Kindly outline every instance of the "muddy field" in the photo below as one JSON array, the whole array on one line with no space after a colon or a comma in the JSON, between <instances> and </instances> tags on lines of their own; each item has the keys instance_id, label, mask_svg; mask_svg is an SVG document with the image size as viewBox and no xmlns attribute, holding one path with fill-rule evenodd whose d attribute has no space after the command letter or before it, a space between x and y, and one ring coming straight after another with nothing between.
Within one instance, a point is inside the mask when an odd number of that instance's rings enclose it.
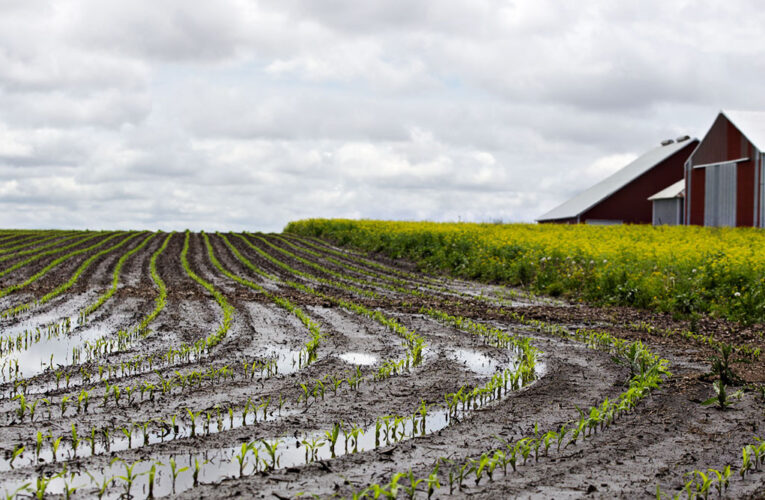
<instances>
[{"instance_id":1,"label":"muddy field","mask_svg":"<svg viewBox=\"0 0 765 500\"><path fill-rule=\"evenodd\" d=\"M626 498L702 495L742 498L765 498L765 454L756 438L765 438L765 358L756 354L765 347L761 330L706 318L695 324L631 309L600 309L531 296L521 291L420 274L410 265L336 248L325 242L286 235L76 232L0 233L0 444L0 491L12 496L135 497L335 497ZM701 404L715 394L710 359L724 342L734 345L729 408ZM713 469L723 474L730 465L730 478L719 480ZM753 455L747 466L741 450Z\"/></svg>"}]
</instances>

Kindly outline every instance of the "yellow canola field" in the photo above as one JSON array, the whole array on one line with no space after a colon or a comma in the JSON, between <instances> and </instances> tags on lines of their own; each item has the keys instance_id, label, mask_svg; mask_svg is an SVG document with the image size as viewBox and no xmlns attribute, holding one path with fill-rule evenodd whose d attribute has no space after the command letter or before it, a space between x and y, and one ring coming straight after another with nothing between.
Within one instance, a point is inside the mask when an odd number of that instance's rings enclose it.
<instances>
[{"instance_id":1,"label":"yellow canola field","mask_svg":"<svg viewBox=\"0 0 765 500\"><path fill-rule=\"evenodd\" d=\"M619 304L672 312L685 316L708 313L747 323L765 321L765 231L751 228L716 228L633 225L613 226L447 223L328 219L308 219L287 224L286 232L329 239L339 244L416 261L426 269L444 271L463 277L529 287L533 290L555 296L559 295L599 304Z\"/></svg>"}]
</instances>

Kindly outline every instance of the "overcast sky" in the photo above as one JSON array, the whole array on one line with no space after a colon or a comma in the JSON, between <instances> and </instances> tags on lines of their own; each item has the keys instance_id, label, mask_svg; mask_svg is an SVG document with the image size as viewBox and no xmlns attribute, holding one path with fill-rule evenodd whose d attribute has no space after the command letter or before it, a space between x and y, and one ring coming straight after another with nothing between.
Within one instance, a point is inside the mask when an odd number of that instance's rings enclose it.
<instances>
[{"instance_id":1,"label":"overcast sky","mask_svg":"<svg viewBox=\"0 0 765 500\"><path fill-rule=\"evenodd\" d=\"M288 221L311 216L421 220L530 221L665 139L683 135L702 136L720 109L765 109L765 15L758 1L667 1L311 0L217 1L0 0L0 227L281 230Z\"/></svg>"}]
</instances>

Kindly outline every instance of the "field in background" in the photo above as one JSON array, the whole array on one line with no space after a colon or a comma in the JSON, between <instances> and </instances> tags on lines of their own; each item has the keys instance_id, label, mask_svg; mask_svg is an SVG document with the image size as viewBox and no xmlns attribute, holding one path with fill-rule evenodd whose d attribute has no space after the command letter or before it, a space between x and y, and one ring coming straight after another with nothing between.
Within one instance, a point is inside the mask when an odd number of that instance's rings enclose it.
<instances>
[{"instance_id":1,"label":"field in background","mask_svg":"<svg viewBox=\"0 0 765 500\"><path fill-rule=\"evenodd\" d=\"M425 269L445 271L455 276L511 285L521 285L539 293L567 297L596 304L623 305L674 313L685 318L701 314L710 314L746 324L765 321L765 231L748 228L717 228L628 225L621 226L495 224L404 222L310 219L290 223L284 230L291 233L329 239L337 244L415 261Z\"/></svg>"}]
</instances>

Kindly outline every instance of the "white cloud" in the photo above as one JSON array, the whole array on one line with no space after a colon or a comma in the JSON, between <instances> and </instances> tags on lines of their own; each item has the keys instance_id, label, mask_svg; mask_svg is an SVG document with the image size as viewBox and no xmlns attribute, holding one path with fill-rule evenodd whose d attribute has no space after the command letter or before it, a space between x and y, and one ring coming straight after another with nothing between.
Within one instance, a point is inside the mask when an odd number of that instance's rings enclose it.
<instances>
[{"instance_id":1,"label":"white cloud","mask_svg":"<svg viewBox=\"0 0 765 500\"><path fill-rule=\"evenodd\" d=\"M335 1L285 0L198 2L182 1L12 0L0 3L0 226L57 227L138 227L279 230L290 219L320 216L528 221L605 176L666 137L703 134L721 107L765 108L762 91L765 16L754 1L624 3L592 0L566 5L551 0Z\"/></svg>"}]
</instances>

